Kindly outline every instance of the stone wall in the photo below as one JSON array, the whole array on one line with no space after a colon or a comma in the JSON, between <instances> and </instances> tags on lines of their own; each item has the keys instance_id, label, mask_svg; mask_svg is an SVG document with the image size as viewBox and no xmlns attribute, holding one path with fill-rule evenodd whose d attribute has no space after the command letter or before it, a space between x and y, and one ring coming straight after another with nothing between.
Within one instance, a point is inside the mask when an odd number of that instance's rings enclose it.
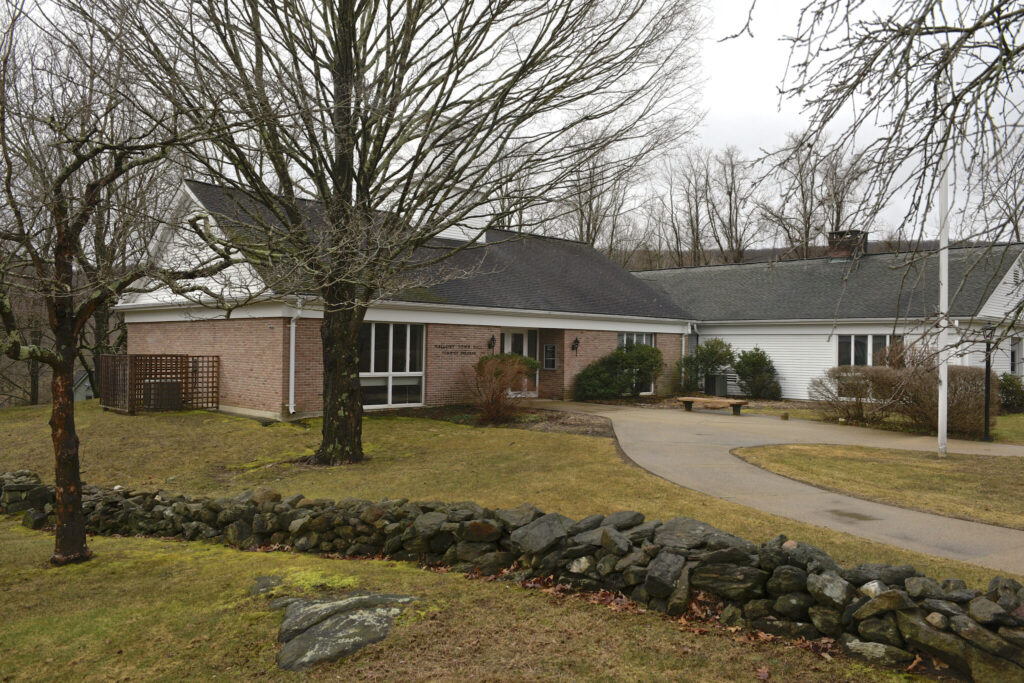
<instances>
[{"instance_id":1,"label":"stone wall","mask_svg":"<svg viewBox=\"0 0 1024 683\"><path fill-rule=\"evenodd\" d=\"M721 621L777 635L813 639L825 636L839 640L848 652L885 665L906 665L918 654L939 660L979 681L1024 681L1024 587L1012 579L995 577L985 592L969 589L962 580L923 577L914 567L867 564L842 569L822 550L781 536L759 545L688 517L651 522L638 512L620 512L575 520L525 504L513 509L486 509L474 503L345 500L311 500L298 495L287 498L261 488L230 499L191 497L161 492L85 487L83 504L89 533L210 539L241 548L271 546L296 551L370 556L447 565L458 571L477 571L523 579L550 576L579 590L608 590L622 593L653 610L681 615L697 590L727 600ZM53 490L28 471L0 474L0 505L9 513L22 513L25 525L38 529L52 520Z\"/></svg>"}]
</instances>

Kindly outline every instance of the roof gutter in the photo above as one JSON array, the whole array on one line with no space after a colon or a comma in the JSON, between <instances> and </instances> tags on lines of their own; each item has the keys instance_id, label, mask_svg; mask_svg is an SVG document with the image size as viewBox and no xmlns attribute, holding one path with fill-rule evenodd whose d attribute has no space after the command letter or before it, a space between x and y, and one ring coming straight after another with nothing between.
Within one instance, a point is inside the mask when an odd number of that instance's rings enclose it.
<instances>
[{"instance_id":1,"label":"roof gutter","mask_svg":"<svg viewBox=\"0 0 1024 683\"><path fill-rule=\"evenodd\" d=\"M288 414L293 416L296 412L295 393L296 353L296 337L297 321L302 315L302 310L304 302L304 297L298 295L297 300L295 314L291 317L290 322L289 359L289 381Z\"/></svg>"}]
</instances>

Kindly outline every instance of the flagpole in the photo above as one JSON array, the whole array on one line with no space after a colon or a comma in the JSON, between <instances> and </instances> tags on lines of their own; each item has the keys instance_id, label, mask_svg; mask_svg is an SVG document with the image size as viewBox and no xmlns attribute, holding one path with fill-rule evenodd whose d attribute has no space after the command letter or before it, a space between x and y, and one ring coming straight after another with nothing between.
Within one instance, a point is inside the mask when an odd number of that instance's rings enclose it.
<instances>
[{"instance_id":1,"label":"flagpole","mask_svg":"<svg viewBox=\"0 0 1024 683\"><path fill-rule=\"evenodd\" d=\"M947 146L942 159L943 167L939 190L939 319L938 342L939 373L938 386L938 457L945 457L947 453L948 399L948 356L949 288L949 155Z\"/></svg>"}]
</instances>

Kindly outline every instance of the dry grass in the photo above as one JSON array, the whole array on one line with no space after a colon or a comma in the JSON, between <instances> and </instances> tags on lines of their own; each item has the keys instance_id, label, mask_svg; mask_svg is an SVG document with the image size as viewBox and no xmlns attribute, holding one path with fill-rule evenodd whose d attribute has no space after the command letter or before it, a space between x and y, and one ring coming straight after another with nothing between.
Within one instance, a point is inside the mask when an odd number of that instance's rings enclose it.
<instances>
[{"instance_id":1,"label":"dry grass","mask_svg":"<svg viewBox=\"0 0 1024 683\"><path fill-rule=\"evenodd\" d=\"M932 576L958 576L977 586L986 585L993 571L968 564L907 551L831 530L778 517L677 486L623 461L612 439L501 428L478 428L416 418L372 416L364 422L368 461L354 466L314 468L289 462L317 444L317 424L306 427L280 424L264 427L252 420L202 413L168 414L131 417L103 412L90 403L79 410L82 442L82 464L86 480L98 484L170 489L195 494L232 494L262 484L284 493L336 499L351 496L378 499L383 497L449 501L472 500L489 507L511 507L528 500L543 509L577 517L633 508L656 520L688 515L758 542L782 533L826 549L841 563L850 565L863 562L910 563ZM0 412L0 471L26 467L46 476L53 470L43 408L23 408Z\"/></svg>"},{"instance_id":2,"label":"dry grass","mask_svg":"<svg viewBox=\"0 0 1024 683\"><path fill-rule=\"evenodd\" d=\"M1019 504L1024 497L1024 458L952 454L940 460L934 453L834 445L784 445L739 449L735 454L749 462L782 475L821 487L866 499L944 515L1024 530L1024 512Z\"/></svg>"},{"instance_id":3,"label":"dry grass","mask_svg":"<svg viewBox=\"0 0 1024 683\"><path fill-rule=\"evenodd\" d=\"M55 570L42 564L52 541L48 535L26 530L9 521L0 521L0 644L0 680L146 680L150 681L219 680L649 680L751 681L763 666L775 681L896 681L904 678L840 656L830 661L786 642L758 643L716 627L701 636L655 613L623 613L576 598L559 597L498 582L470 581L459 575L423 571L406 564L381 561L346 561L283 553L245 553L210 544L122 538L94 538L95 560ZM401 616L387 639L337 663L323 665L301 675L279 671L274 662L280 613L267 609L267 597L252 597L249 591L255 576L284 576L278 594L334 593L351 589L409 594L422 599Z\"/></svg>"},{"instance_id":4,"label":"dry grass","mask_svg":"<svg viewBox=\"0 0 1024 683\"><path fill-rule=\"evenodd\" d=\"M1010 414L1000 415L992 432L996 442L1024 444L1024 413Z\"/></svg>"},{"instance_id":5,"label":"dry grass","mask_svg":"<svg viewBox=\"0 0 1024 683\"><path fill-rule=\"evenodd\" d=\"M783 413L789 413L790 418L823 421L824 417L822 412L813 406L813 402L803 401L754 401L743 411L754 414L779 416ZM1024 413L998 415L991 430L995 441L999 443L1024 444ZM895 431L907 431L908 427L905 419L895 414L877 428Z\"/></svg>"}]
</instances>

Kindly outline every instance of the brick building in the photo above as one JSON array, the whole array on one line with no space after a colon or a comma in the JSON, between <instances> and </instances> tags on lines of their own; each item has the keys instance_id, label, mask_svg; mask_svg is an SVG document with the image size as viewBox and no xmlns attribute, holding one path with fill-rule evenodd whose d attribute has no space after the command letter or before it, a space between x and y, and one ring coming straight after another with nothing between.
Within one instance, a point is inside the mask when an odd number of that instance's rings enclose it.
<instances>
[{"instance_id":1,"label":"brick building","mask_svg":"<svg viewBox=\"0 0 1024 683\"><path fill-rule=\"evenodd\" d=\"M463 403L473 399L472 365L482 355L509 351L536 358L542 367L521 391L526 395L558 399L569 398L574 378L586 365L627 343L649 344L662 350L665 366L652 391L666 393L678 386L677 364L690 326L679 309L665 294L626 271L583 243L545 237L516 235L490 229L484 236L484 245L456 253L445 265L468 275L426 287L413 288L369 308L360 341L360 375L365 407L376 408ZM174 353L221 356L221 407L226 411L278 419L315 415L321 410L322 371L319 313L315 296L296 293L265 296L230 313L160 293L129 298L120 305L128 327L128 353ZM183 191L183 216L207 215L225 230L240 209L237 196L211 185L187 182Z\"/></svg>"}]
</instances>

